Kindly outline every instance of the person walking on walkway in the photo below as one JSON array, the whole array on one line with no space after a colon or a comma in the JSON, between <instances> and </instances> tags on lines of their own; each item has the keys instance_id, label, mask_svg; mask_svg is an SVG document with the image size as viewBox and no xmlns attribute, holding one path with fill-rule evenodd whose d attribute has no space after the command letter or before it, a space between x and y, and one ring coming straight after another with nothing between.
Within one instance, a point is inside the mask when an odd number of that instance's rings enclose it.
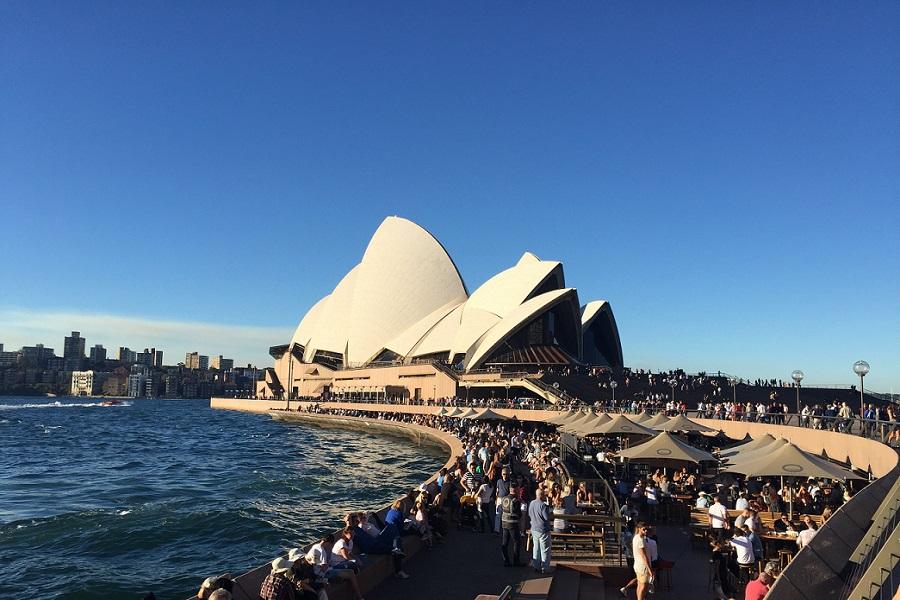
<instances>
[{"instance_id":1,"label":"person walking on walkway","mask_svg":"<svg viewBox=\"0 0 900 600\"><path fill-rule=\"evenodd\" d=\"M646 600L650 586L653 579L653 573L651 569L651 559L648 551L647 540L647 536L649 532L649 526L644 522L638 522L635 530L635 534L632 540L632 546L634 558L634 570L637 581L637 600Z\"/></svg>"},{"instance_id":2,"label":"person walking on walkway","mask_svg":"<svg viewBox=\"0 0 900 600\"><path fill-rule=\"evenodd\" d=\"M504 566L520 566L520 523L522 511L522 504L518 497L517 483L510 482L508 486L508 493L501 498L501 550L504 561Z\"/></svg>"},{"instance_id":3,"label":"person walking on walkway","mask_svg":"<svg viewBox=\"0 0 900 600\"><path fill-rule=\"evenodd\" d=\"M545 490L538 486L535 499L529 504L528 513L531 525L531 532L533 547L532 564L536 572L550 573L551 549L551 521L552 517L549 505L545 501Z\"/></svg>"}]
</instances>

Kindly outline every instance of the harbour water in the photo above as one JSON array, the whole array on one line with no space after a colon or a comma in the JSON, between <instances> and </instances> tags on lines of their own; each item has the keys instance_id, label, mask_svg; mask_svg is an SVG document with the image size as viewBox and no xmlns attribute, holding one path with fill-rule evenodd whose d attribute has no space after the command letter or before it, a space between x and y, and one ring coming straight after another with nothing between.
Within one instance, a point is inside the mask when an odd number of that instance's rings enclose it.
<instances>
[{"instance_id":1,"label":"harbour water","mask_svg":"<svg viewBox=\"0 0 900 600\"><path fill-rule=\"evenodd\" d=\"M132 400L120 406L102 406L99 399L0 398L0 598L139 599L152 590L159 600L181 600L193 594L204 577L228 571L237 574L266 562L288 547L306 544L319 534L337 528L343 512L384 505L403 489L420 483L438 468L445 458L437 448L360 432L273 422L267 415L211 410L205 400Z\"/></svg>"}]
</instances>

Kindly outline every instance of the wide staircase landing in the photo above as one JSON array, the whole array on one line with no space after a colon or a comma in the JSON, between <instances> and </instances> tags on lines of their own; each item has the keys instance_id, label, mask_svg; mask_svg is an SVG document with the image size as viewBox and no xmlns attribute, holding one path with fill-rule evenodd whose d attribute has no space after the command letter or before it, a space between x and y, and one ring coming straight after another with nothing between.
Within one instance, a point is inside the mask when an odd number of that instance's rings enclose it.
<instances>
[{"instance_id":1,"label":"wide staircase landing","mask_svg":"<svg viewBox=\"0 0 900 600\"><path fill-rule=\"evenodd\" d=\"M522 582L510 597L516 600L604 600L606 596L606 589L602 575L597 571L583 570L575 566L558 565L554 573L546 576L539 576ZM497 596L482 595L475 600L491 600Z\"/></svg>"}]
</instances>

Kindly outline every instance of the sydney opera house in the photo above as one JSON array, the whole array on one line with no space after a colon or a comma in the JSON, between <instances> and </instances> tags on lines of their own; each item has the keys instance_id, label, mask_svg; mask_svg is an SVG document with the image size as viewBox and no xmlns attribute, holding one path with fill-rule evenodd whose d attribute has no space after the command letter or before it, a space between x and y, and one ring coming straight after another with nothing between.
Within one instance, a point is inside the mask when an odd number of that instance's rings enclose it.
<instances>
[{"instance_id":1,"label":"sydney opera house","mask_svg":"<svg viewBox=\"0 0 900 600\"><path fill-rule=\"evenodd\" d=\"M576 289L566 286L563 265L525 252L516 264L494 276L470 294L452 258L437 239L419 225L399 217L386 217L372 237L360 262L345 275L330 294L319 300L302 318L289 343L270 348L275 364L259 384L258 394L270 397L309 397L313 396L430 398L454 396L475 387L510 393L510 386L529 388L529 395L547 396L540 383L528 378L491 382L490 372L532 372L550 366L578 364L617 369L623 366L622 350L613 312L607 300L592 300L582 305Z\"/></svg>"}]
</instances>

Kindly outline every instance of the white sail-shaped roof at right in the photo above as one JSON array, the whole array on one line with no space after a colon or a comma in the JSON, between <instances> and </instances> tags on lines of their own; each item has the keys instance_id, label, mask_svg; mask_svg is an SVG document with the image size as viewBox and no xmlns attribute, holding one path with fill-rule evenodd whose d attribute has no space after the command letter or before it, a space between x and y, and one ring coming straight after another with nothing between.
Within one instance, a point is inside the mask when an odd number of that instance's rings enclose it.
<instances>
[{"instance_id":1,"label":"white sail-shaped roof at right","mask_svg":"<svg viewBox=\"0 0 900 600\"><path fill-rule=\"evenodd\" d=\"M508 338L534 318L558 304L565 301L574 300L577 304L577 294L575 288L565 288L551 291L532 298L511 311L503 321L488 332L473 351L465 357L465 369L476 368L496 350L504 340ZM577 318L573 309L573 318Z\"/></svg>"},{"instance_id":2,"label":"white sail-shaped roof at right","mask_svg":"<svg viewBox=\"0 0 900 600\"><path fill-rule=\"evenodd\" d=\"M470 297L464 306L461 323L453 342L451 350L452 355L469 353L475 343L491 329L529 298L549 279L548 289L558 289L564 286L564 280L561 263L554 261L542 261L532 254L526 252L516 265L497 274L480 286Z\"/></svg>"}]
</instances>

